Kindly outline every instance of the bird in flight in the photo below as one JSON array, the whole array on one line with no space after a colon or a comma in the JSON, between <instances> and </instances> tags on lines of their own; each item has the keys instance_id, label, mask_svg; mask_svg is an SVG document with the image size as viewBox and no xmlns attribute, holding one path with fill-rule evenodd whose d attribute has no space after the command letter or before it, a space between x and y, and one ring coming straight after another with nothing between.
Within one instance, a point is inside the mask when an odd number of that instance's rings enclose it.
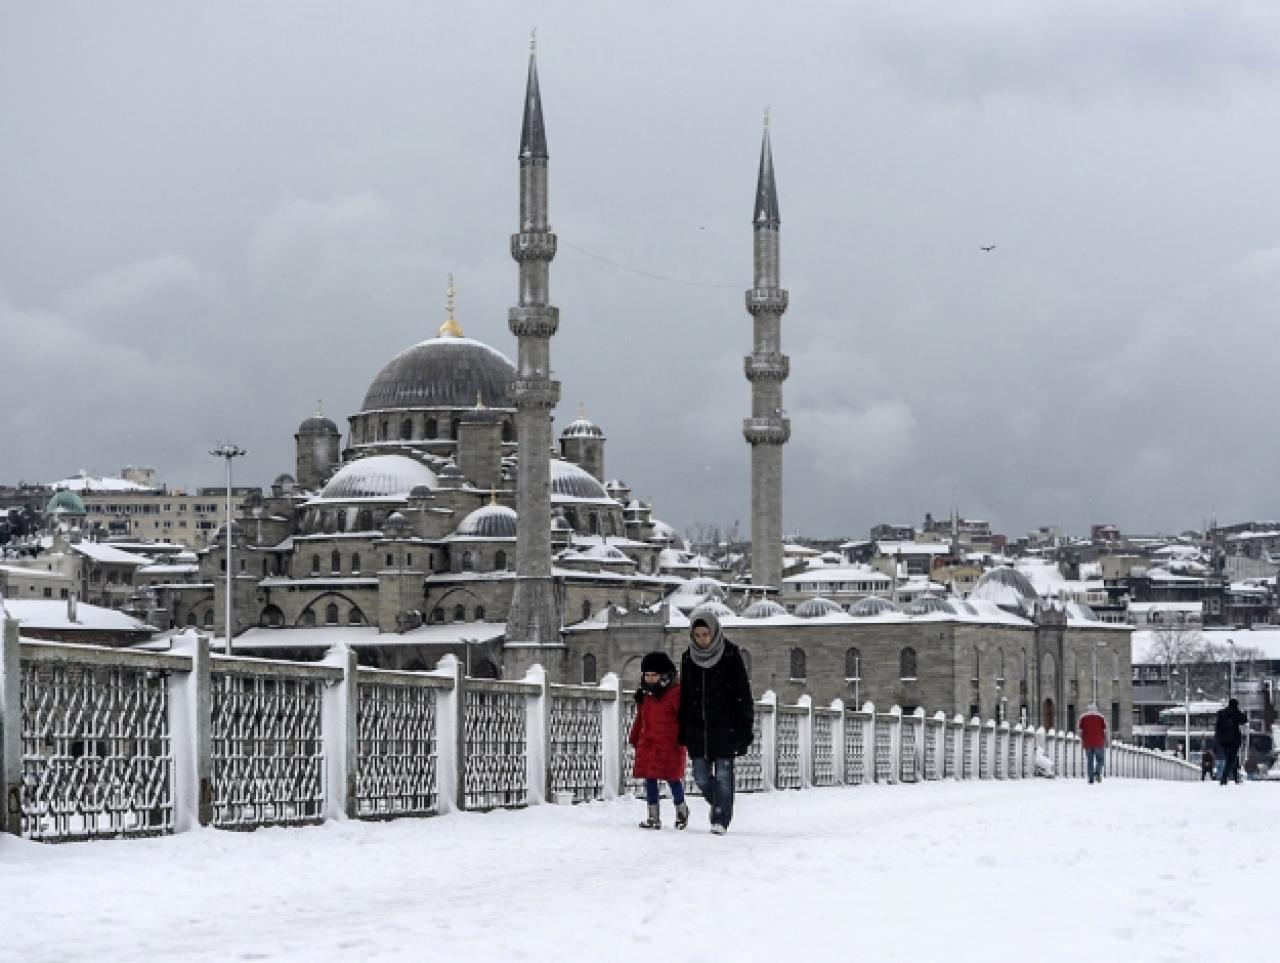
<instances>
[{"instance_id":1,"label":"bird in flight","mask_svg":"<svg viewBox=\"0 0 1280 963\"><path fill-rule=\"evenodd\" d=\"M983 246L982 245L980 249L984 252L990 252L994 250L997 245L993 244L991 245Z\"/></svg>"}]
</instances>

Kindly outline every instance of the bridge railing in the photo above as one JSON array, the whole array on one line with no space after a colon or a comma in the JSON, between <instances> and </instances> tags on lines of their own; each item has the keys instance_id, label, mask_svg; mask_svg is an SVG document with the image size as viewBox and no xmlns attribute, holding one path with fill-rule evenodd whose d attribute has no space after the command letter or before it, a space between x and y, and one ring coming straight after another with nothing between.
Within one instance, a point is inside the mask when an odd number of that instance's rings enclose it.
<instances>
[{"instance_id":1,"label":"bridge railing","mask_svg":"<svg viewBox=\"0 0 1280 963\"><path fill-rule=\"evenodd\" d=\"M4 830L36 840L55 841L164 834L204 826L232 829L315 823L334 818L380 819L559 802L586 802L640 792L627 739L636 704L611 673L599 686L551 684L537 665L520 681L467 679L457 658L447 655L432 672L389 671L359 667L351 649L337 646L321 664L210 655L206 641L191 633L176 638L172 652L152 653L56 643L18 641L15 623L7 624L0 663L0 815ZM878 707L814 706L808 696L785 706L767 691L755 705L753 743L734 769L739 792L964 779L1023 779L1039 774L1078 779L1084 771L1079 740L1072 734ZM1114 743L1107 752L1107 773L1124 778L1197 779L1200 769L1169 755Z\"/></svg>"}]
</instances>

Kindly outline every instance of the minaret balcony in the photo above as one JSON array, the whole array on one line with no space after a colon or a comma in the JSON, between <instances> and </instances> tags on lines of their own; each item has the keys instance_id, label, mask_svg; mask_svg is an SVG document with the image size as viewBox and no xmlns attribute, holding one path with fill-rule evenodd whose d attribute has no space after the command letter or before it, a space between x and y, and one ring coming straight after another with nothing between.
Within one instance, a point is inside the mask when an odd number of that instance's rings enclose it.
<instances>
[{"instance_id":1,"label":"minaret balcony","mask_svg":"<svg viewBox=\"0 0 1280 963\"><path fill-rule=\"evenodd\" d=\"M786 289L776 287L748 289L745 293L746 310L754 316L763 313L781 314L786 311L790 295Z\"/></svg>"},{"instance_id":2,"label":"minaret balcony","mask_svg":"<svg viewBox=\"0 0 1280 963\"><path fill-rule=\"evenodd\" d=\"M510 393L518 409L553 409L560 399L560 382L544 378L515 378L510 383Z\"/></svg>"},{"instance_id":3,"label":"minaret balcony","mask_svg":"<svg viewBox=\"0 0 1280 963\"><path fill-rule=\"evenodd\" d=\"M557 250L557 238L555 234L550 232L524 232L511 235L511 255L516 261L537 260L549 261L554 258Z\"/></svg>"},{"instance_id":4,"label":"minaret balcony","mask_svg":"<svg viewBox=\"0 0 1280 963\"><path fill-rule=\"evenodd\" d=\"M757 353L744 357L744 370L746 378L752 382L758 381L779 382L786 380L789 375L789 358L784 354L773 352L767 353Z\"/></svg>"},{"instance_id":5,"label":"minaret balcony","mask_svg":"<svg viewBox=\"0 0 1280 963\"><path fill-rule=\"evenodd\" d=\"M516 306L509 309L509 330L517 337L549 338L557 333L559 317L558 308L547 305Z\"/></svg>"},{"instance_id":6,"label":"minaret balcony","mask_svg":"<svg viewBox=\"0 0 1280 963\"><path fill-rule=\"evenodd\" d=\"M743 434L746 441L752 445L783 445L789 440L791 428L789 419L782 417L773 418L748 418L743 421Z\"/></svg>"}]
</instances>

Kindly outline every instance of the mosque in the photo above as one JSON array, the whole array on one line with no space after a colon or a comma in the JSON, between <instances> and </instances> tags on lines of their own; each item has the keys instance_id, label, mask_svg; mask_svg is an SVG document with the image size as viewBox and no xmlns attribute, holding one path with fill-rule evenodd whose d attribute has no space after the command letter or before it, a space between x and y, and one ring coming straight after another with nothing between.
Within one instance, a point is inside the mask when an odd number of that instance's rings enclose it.
<instances>
[{"instance_id":1,"label":"mosque","mask_svg":"<svg viewBox=\"0 0 1280 963\"><path fill-rule=\"evenodd\" d=\"M767 119L761 149L753 218L753 284L744 297L755 335L743 365L753 401L742 432L751 449L752 583L726 584L623 481L605 478L605 434L581 412L553 439L552 418L560 386L551 376L550 342L559 329L559 312L549 301L549 274L558 241L548 227L547 183L549 160L535 53L530 52L518 162L519 224L509 243L517 268L517 302L508 313L517 359L467 336L455 315L452 282L438 334L395 354L373 378L345 433L319 412L297 428L295 472L278 476L267 495L247 498L232 528L232 646L243 654L315 659L333 641L349 641L363 665L405 669L431 668L446 651L460 655L472 677L519 677L536 662L556 681L595 682L608 670L630 682L644 653L661 647L678 660L694 610L713 610L746 654L756 693L772 688L785 703L808 693L820 705L836 699L1068 726L1090 700L1109 710L1115 732L1129 732L1129 627L1103 624L1080 606L1045 604L1025 578L1009 568L988 572L967 599L922 597L905 610L886 599L867 599L848 610L816 597L790 613L775 601L782 577L782 452L791 432L781 402L790 361L781 351L780 322L789 300L780 283L780 217ZM215 585L207 616L224 635L225 530L200 560L200 582Z\"/></svg>"}]
</instances>

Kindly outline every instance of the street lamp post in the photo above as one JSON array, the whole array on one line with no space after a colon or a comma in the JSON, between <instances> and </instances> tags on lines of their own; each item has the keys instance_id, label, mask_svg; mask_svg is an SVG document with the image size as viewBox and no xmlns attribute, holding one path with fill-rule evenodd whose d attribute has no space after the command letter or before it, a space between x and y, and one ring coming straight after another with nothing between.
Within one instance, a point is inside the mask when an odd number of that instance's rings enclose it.
<instances>
[{"instance_id":1,"label":"street lamp post","mask_svg":"<svg viewBox=\"0 0 1280 963\"><path fill-rule=\"evenodd\" d=\"M231 444L225 444L209 451L213 456L224 458L226 466L226 505L224 534L225 540L225 620L224 624L225 640L224 651L226 655L232 655L232 466L232 459L246 454L245 450Z\"/></svg>"},{"instance_id":2,"label":"street lamp post","mask_svg":"<svg viewBox=\"0 0 1280 963\"><path fill-rule=\"evenodd\" d=\"M1228 701L1234 696L1235 678L1235 658L1234 654L1235 644L1233 640L1228 639L1226 643L1229 648L1230 667L1229 670L1229 682Z\"/></svg>"},{"instance_id":3,"label":"street lamp post","mask_svg":"<svg viewBox=\"0 0 1280 963\"><path fill-rule=\"evenodd\" d=\"M1098 648L1106 647L1109 643L1098 641L1091 651L1092 659L1092 675L1093 697L1092 702L1096 707L1098 704L1098 685L1097 654Z\"/></svg>"},{"instance_id":4,"label":"street lamp post","mask_svg":"<svg viewBox=\"0 0 1280 963\"><path fill-rule=\"evenodd\" d=\"M1179 671L1176 667L1172 670L1176 675L1180 670L1184 679L1184 759L1190 761L1190 690L1189 686L1190 680L1190 667L1185 662Z\"/></svg>"}]
</instances>

